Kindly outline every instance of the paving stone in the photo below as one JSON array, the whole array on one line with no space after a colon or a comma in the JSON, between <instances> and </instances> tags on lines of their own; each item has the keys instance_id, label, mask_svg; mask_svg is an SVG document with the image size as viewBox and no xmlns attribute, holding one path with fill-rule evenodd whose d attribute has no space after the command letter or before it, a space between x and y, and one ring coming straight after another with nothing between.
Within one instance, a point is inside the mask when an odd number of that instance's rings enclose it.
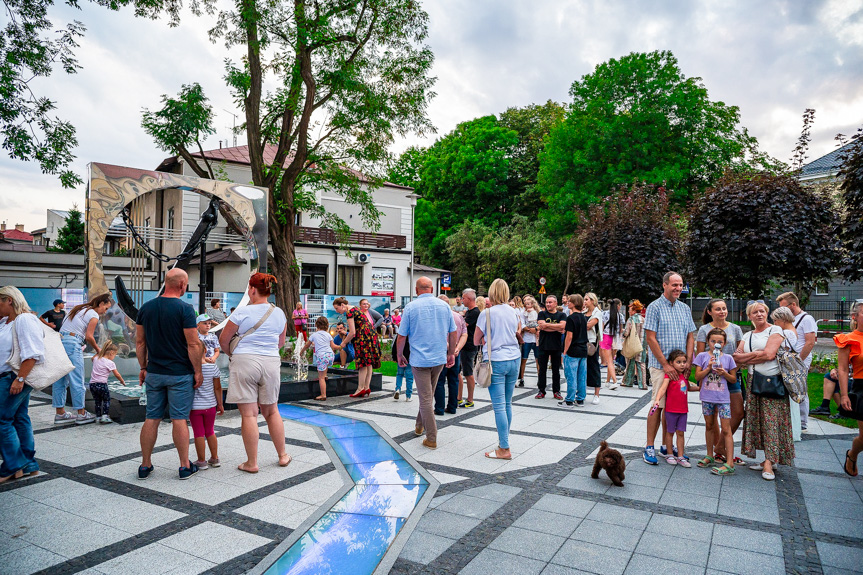
<instances>
[{"instance_id":1,"label":"paving stone","mask_svg":"<svg viewBox=\"0 0 863 575\"><path fill-rule=\"evenodd\" d=\"M658 503L664 491L662 488L656 488L639 485L631 485L626 482L623 488L610 487L605 495L652 503Z\"/></svg>"},{"instance_id":2,"label":"paving stone","mask_svg":"<svg viewBox=\"0 0 863 575\"><path fill-rule=\"evenodd\" d=\"M46 550L31 544L25 544L25 545L0 556L0 562L4 573L20 575L28 575L66 561L66 557Z\"/></svg>"},{"instance_id":3,"label":"paving stone","mask_svg":"<svg viewBox=\"0 0 863 575\"><path fill-rule=\"evenodd\" d=\"M216 566L216 564L190 554L191 549L183 550L176 550L156 542L137 549L98 565L98 571L107 575L151 575L155 573L166 573L180 569L185 573L196 574L204 572Z\"/></svg>"},{"instance_id":4,"label":"paving stone","mask_svg":"<svg viewBox=\"0 0 863 575\"><path fill-rule=\"evenodd\" d=\"M666 491L660 499L659 504L709 513L717 513L719 499L705 496L680 492L672 492Z\"/></svg>"},{"instance_id":5,"label":"paving stone","mask_svg":"<svg viewBox=\"0 0 863 575\"><path fill-rule=\"evenodd\" d=\"M779 534L740 528L721 524L717 524L714 529L712 543L716 545L783 557L783 550L782 539Z\"/></svg>"},{"instance_id":6,"label":"paving stone","mask_svg":"<svg viewBox=\"0 0 863 575\"><path fill-rule=\"evenodd\" d=\"M820 559L823 565L845 570L846 573L851 572L859 572L863 571L863 549L849 547L820 541L816 543Z\"/></svg>"},{"instance_id":7,"label":"paving stone","mask_svg":"<svg viewBox=\"0 0 863 575\"><path fill-rule=\"evenodd\" d=\"M478 519L486 519L496 511L502 504L497 501L475 497L463 494L459 494L437 507L439 510Z\"/></svg>"},{"instance_id":8,"label":"paving stone","mask_svg":"<svg viewBox=\"0 0 863 575\"><path fill-rule=\"evenodd\" d=\"M435 560L438 556L449 548L456 540L433 534L415 530L400 553L400 557L410 561L426 565Z\"/></svg>"},{"instance_id":9,"label":"paving stone","mask_svg":"<svg viewBox=\"0 0 863 575\"><path fill-rule=\"evenodd\" d=\"M714 525L710 523L668 515L654 513L646 529L647 532L659 533L667 535L678 536L685 534L686 538L696 541L711 542Z\"/></svg>"},{"instance_id":10,"label":"paving stone","mask_svg":"<svg viewBox=\"0 0 863 575\"><path fill-rule=\"evenodd\" d=\"M669 535L652 532L646 532L642 535L635 552L639 554L662 558L673 558L675 562L680 562L695 565L703 568L707 565L710 549L710 542L690 540L687 532L680 532L674 535Z\"/></svg>"},{"instance_id":11,"label":"paving stone","mask_svg":"<svg viewBox=\"0 0 863 575\"><path fill-rule=\"evenodd\" d=\"M553 512L559 514L569 515L577 517L585 517L595 505L594 501L545 493L533 507L535 509Z\"/></svg>"},{"instance_id":12,"label":"paving stone","mask_svg":"<svg viewBox=\"0 0 863 575\"><path fill-rule=\"evenodd\" d=\"M811 513L819 513L837 517L859 520L861 516L860 505L856 505L850 502L832 499L816 499L807 496L805 501L807 509Z\"/></svg>"},{"instance_id":13,"label":"paving stone","mask_svg":"<svg viewBox=\"0 0 863 575\"><path fill-rule=\"evenodd\" d=\"M463 569L459 573L463 575L539 575L545 566L545 562L489 549L484 549Z\"/></svg>"},{"instance_id":14,"label":"paving stone","mask_svg":"<svg viewBox=\"0 0 863 575\"><path fill-rule=\"evenodd\" d=\"M534 474L536 475L531 475L519 477L518 479L529 482L534 482L542 475L540 474Z\"/></svg>"},{"instance_id":15,"label":"paving stone","mask_svg":"<svg viewBox=\"0 0 863 575\"><path fill-rule=\"evenodd\" d=\"M269 539L211 522L205 522L159 541L164 546L191 554L202 559L218 563L222 563L227 561L263 545L270 543Z\"/></svg>"},{"instance_id":16,"label":"paving stone","mask_svg":"<svg viewBox=\"0 0 863 575\"><path fill-rule=\"evenodd\" d=\"M579 575L590 574L590 572L577 569L561 565L551 563L546 566L540 575Z\"/></svg>"},{"instance_id":17,"label":"paving stone","mask_svg":"<svg viewBox=\"0 0 863 575\"><path fill-rule=\"evenodd\" d=\"M602 523L585 519L570 537L572 539L615 548L626 551L634 551L642 534L643 529L635 529L607 523Z\"/></svg>"},{"instance_id":18,"label":"paving stone","mask_svg":"<svg viewBox=\"0 0 863 575\"><path fill-rule=\"evenodd\" d=\"M861 539L863 539L863 521L855 520L818 513L813 513L809 512L809 517L812 529L820 532L846 536Z\"/></svg>"},{"instance_id":19,"label":"paving stone","mask_svg":"<svg viewBox=\"0 0 863 575\"><path fill-rule=\"evenodd\" d=\"M558 484L559 487L579 490L596 493L605 493L610 487L609 483L578 475L571 474L563 478Z\"/></svg>"},{"instance_id":20,"label":"paving stone","mask_svg":"<svg viewBox=\"0 0 863 575\"><path fill-rule=\"evenodd\" d=\"M522 489L496 483L481 486L463 491L462 494L491 500L503 503L508 501L523 490Z\"/></svg>"},{"instance_id":21,"label":"paving stone","mask_svg":"<svg viewBox=\"0 0 863 575\"><path fill-rule=\"evenodd\" d=\"M570 539L566 541L559 551L551 560L552 564L557 564L565 566L575 566L588 572L607 575L620 575L624 572L632 554L630 551Z\"/></svg>"},{"instance_id":22,"label":"paving stone","mask_svg":"<svg viewBox=\"0 0 863 575\"><path fill-rule=\"evenodd\" d=\"M582 518L568 515L562 515L539 509L534 506L519 517L513 524L514 526L533 531L566 537L570 536L582 520Z\"/></svg>"},{"instance_id":23,"label":"paving stone","mask_svg":"<svg viewBox=\"0 0 863 575\"><path fill-rule=\"evenodd\" d=\"M551 559L566 540L564 537L513 527L508 527L489 545L489 548L511 553L547 562Z\"/></svg>"},{"instance_id":24,"label":"paving stone","mask_svg":"<svg viewBox=\"0 0 863 575\"><path fill-rule=\"evenodd\" d=\"M443 503L454 497L458 493L449 494L436 497L430 502L428 508L433 510Z\"/></svg>"},{"instance_id":25,"label":"paving stone","mask_svg":"<svg viewBox=\"0 0 863 575\"><path fill-rule=\"evenodd\" d=\"M460 538L477 526L481 521L477 519L442 511L438 509L426 512L417 525L416 529L425 532L447 537Z\"/></svg>"},{"instance_id":26,"label":"paving stone","mask_svg":"<svg viewBox=\"0 0 863 575\"><path fill-rule=\"evenodd\" d=\"M696 566L678 561L663 559L636 553L632 557L624 574L639 575L680 575L703 574L705 571L703 567Z\"/></svg>"},{"instance_id":27,"label":"paving stone","mask_svg":"<svg viewBox=\"0 0 863 575\"><path fill-rule=\"evenodd\" d=\"M648 525L652 515L650 512L633 509L602 503L597 503L589 513L586 518L590 520L642 530Z\"/></svg>"},{"instance_id":28,"label":"paving stone","mask_svg":"<svg viewBox=\"0 0 863 575\"><path fill-rule=\"evenodd\" d=\"M708 572L720 571L742 575L747 575L753 573L753 566L757 566L757 574L762 575L782 575L786 573L784 558L771 555L757 553L713 544L708 563Z\"/></svg>"}]
</instances>

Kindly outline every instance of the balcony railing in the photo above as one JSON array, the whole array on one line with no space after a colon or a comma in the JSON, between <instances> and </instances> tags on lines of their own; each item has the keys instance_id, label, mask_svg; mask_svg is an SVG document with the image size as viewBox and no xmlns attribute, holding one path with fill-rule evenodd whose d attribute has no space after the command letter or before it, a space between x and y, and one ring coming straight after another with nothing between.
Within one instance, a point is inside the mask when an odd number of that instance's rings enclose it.
<instances>
[{"instance_id":1,"label":"balcony railing","mask_svg":"<svg viewBox=\"0 0 863 575\"><path fill-rule=\"evenodd\" d=\"M347 245L356 246L366 246L389 249L406 249L406 236L386 234L377 234L354 231L348 236ZM334 231L322 228L302 227L295 227L295 241L302 243L316 243L330 245L338 245L338 240Z\"/></svg>"}]
</instances>

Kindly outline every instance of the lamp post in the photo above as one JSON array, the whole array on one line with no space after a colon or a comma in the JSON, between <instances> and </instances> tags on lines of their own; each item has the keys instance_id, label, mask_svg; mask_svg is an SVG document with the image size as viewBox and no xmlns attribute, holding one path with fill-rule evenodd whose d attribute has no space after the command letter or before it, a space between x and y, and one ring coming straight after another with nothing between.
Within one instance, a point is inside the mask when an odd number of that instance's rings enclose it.
<instances>
[{"instance_id":1,"label":"lamp post","mask_svg":"<svg viewBox=\"0 0 863 575\"><path fill-rule=\"evenodd\" d=\"M415 232L415 208L417 204L417 200L422 197L414 192L406 195L406 198L410 199L411 211L411 249L410 272L410 280L409 293L410 301L412 301L414 296L414 264L415 256L414 258Z\"/></svg>"}]
</instances>

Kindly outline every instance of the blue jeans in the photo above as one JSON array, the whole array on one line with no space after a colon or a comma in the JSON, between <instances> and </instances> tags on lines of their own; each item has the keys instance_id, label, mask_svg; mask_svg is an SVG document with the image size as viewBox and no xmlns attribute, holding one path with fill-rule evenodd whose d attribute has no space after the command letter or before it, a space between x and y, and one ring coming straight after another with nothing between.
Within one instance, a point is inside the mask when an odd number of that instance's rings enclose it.
<instances>
[{"instance_id":1,"label":"blue jeans","mask_svg":"<svg viewBox=\"0 0 863 575\"><path fill-rule=\"evenodd\" d=\"M493 371L489 393L492 401L495 418L495 422L499 438L499 448L504 449L509 449L509 432L512 420L512 398L520 366L520 359L503 361L491 361Z\"/></svg>"},{"instance_id":2,"label":"blue jeans","mask_svg":"<svg viewBox=\"0 0 863 575\"><path fill-rule=\"evenodd\" d=\"M35 444L32 426L28 413L28 405L32 388L25 384L21 392L14 395L10 394L10 389L15 379L15 375L12 371L0 375L0 456L3 460L0 466L0 477L6 477L12 475L19 470L29 473L39 470L39 466L35 459Z\"/></svg>"},{"instance_id":3,"label":"blue jeans","mask_svg":"<svg viewBox=\"0 0 863 575\"><path fill-rule=\"evenodd\" d=\"M66 402L67 388L71 394L72 406L75 410L84 409L85 403L84 370L82 342L78 337L63 334L62 343L67 355L74 367L72 371L52 385L52 392L53 400L51 405L55 408L63 408Z\"/></svg>"},{"instance_id":4,"label":"blue jeans","mask_svg":"<svg viewBox=\"0 0 863 575\"><path fill-rule=\"evenodd\" d=\"M563 360L565 376L567 383L567 391L565 399L567 402L580 401L584 401L586 396L587 358L574 358L564 354Z\"/></svg>"},{"instance_id":5,"label":"blue jeans","mask_svg":"<svg viewBox=\"0 0 863 575\"><path fill-rule=\"evenodd\" d=\"M397 369L396 384L395 391L401 391L403 377L406 381L406 395L409 399L412 395L413 383L413 373L410 366L404 367L398 366Z\"/></svg>"},{"instance_id":6,"label":"blue jeans","mask_svg":"<svg viewBox=\"0 0 863 575\"><path fill-rule=\"evenodd\" d=\"M459 356L456 356L454 365L449 368L444 367L439 376L435 390L435 410L440 411L444 410L444 403L446 402L446 408L453 412L457 410L458 378L460 368ZM447 392L449 396L448 402L446 401Z\"/></svg>"}]
</instances>

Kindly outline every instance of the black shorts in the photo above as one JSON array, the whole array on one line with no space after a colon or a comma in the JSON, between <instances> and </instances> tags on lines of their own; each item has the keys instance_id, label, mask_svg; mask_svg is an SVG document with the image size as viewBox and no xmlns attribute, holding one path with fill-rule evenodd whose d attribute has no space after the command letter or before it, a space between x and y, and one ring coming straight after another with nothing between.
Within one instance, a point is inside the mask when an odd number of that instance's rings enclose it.
<instances>
[{"instance_id":1,"label":"black shorts","mask_svg":"<svg viewBox=\"0 0 863 575\"><path fill-rule=\"evenodd\" d=\"M461 365L462 374L466 377L473 376L474 363L478 350L475 348L471 350L462 349L459 354Z\"/></svg>"}]
</instances>

